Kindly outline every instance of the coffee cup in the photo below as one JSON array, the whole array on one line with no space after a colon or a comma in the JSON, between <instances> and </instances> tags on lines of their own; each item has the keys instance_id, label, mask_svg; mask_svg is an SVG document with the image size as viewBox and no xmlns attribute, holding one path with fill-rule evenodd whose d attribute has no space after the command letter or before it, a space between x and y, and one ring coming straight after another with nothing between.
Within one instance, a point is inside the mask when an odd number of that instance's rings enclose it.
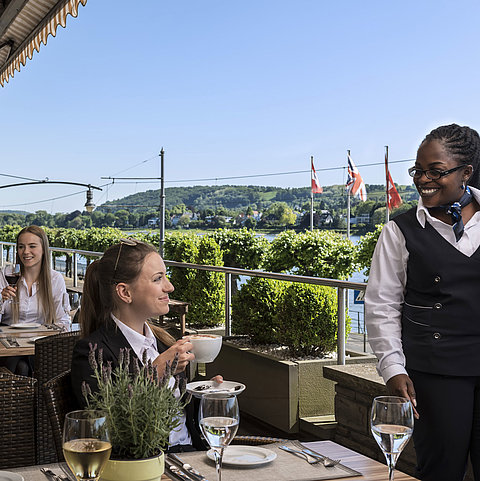
<instances>
[{"instance_id":1,"label":"coffee cup","mask_svg":"<svg viewBox=\"0 0 480 481\"><path fill-rule=\"evenodd\" d=\"M195 356L195 361L201 363L208 363L213 361L217 356L220 351L222 344L222 336L210 334L196 334L185 336L193 346L192 351Z\"/></svg>"}]
</instances>

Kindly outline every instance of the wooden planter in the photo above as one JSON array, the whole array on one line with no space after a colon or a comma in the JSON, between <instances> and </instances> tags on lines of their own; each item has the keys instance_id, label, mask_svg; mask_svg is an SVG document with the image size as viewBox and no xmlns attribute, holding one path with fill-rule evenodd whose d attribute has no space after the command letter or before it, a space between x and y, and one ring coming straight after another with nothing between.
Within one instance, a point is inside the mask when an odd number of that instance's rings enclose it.
<instances>
[{"instance_id":1,"label":"wooden planter","mask_svg":"<svg viewBox=\"0 0 480 481\"><path fill-rule=\"evenodd\" d=\"M327 415L334 415L334 389L335 383L323 377L323 366L335 364L335 360L329 359L306 361L284 361L267 354L260 353L249 348L241 348L225 340L219 355L214 362L206 365L207 378L220 373L226 380L237 381L246 385L246 389L239 397L240 410L286 433L299 433L300 418ZM374 356L368 354L348 352L347 364L355 363L376 362Z\"/></svg>"}]
</instances>

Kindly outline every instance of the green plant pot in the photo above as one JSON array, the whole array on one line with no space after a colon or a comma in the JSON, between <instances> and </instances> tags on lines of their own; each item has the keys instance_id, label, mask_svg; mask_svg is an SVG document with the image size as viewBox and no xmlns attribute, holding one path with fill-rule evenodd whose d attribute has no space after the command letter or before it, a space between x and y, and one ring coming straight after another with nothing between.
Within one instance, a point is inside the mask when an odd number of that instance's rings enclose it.
<instances>
[{"instance_id":1,"label":"green plant pot","mask_svg":"<svg viewBox=\"0 0 480 481\"><path fill-rule=\"evenodd\" d=\"M107 464L100 477L100 481L160 481L161 477L164 472L164 456L163 453L161 455L151 458L136 460L114 460L110 459Z\"/></svg>"}]
</instances>

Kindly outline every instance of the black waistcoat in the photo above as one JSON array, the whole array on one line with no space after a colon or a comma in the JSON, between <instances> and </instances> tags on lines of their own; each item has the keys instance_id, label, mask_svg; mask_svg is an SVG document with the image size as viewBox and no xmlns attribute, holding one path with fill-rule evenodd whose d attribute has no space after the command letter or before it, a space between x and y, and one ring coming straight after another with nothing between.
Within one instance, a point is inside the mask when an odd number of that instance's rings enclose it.
<instances>
[{"instance_id":1,"label":"black waistcoat","mask_svg":"<svg viewBox=\"0 0 480 481\"><path fill-rule=\"evenodd\" d=\"M407 267L407 279L402 318L402 338L403 348L406 358L406 367L429 373L462 376L480 376L480 247L470 258L464 255L448 242L427 222L425 229L420 225L416 217L416 207L393 219L404 235L409 256Z\"/></svg>"}]
</instances>

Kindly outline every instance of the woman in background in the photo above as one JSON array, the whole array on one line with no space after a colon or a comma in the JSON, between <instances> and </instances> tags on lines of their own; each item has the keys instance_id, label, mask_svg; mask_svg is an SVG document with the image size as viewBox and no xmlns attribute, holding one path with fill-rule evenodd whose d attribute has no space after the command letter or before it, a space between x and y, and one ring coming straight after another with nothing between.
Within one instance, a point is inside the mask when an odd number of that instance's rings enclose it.
<instances>
[{"instance_id":1,"label":"woman in background","mask_svg":"<svg viewBox=\"0 0 480 481\"><path fill-rule=\"evenodd\" d=\"M365 299L366 318L369 341L379 361L378 368L390 394L409 398L414 406L416 418L413 436L417 458L418 477L425 481L463 481L469 455L472 462L476 481L480 480L480 320L478 302L480 291L480 137L475 130L453 124L437 128L427 135L418 149L415 165L409 170L420 196L418 206L396 217L383 228L374 253Z\"/></svg>"},{"instance_id":2,"label":"woman in background","mask_svg":"<svg viewBox=\"0 0 480 481\"><path fill-rule=\"evenodd\" d=\"M46 234L40 227L33 225L21 230L17 236L16 245L17 250L16 261L21 266L21 275L16 286L10 286L5 278L5 269L0 276L0 287L2 295L0 314L1 323L9 325L17 323L24 323L57 324L68 329L70 324L68 297L64 280L61 274L50 268L48 252L49 246ZM12 372L23 375L28 375L28 368L25 364L26 357L9 357L6 365Z\"/></svg>"}]
</instances>

